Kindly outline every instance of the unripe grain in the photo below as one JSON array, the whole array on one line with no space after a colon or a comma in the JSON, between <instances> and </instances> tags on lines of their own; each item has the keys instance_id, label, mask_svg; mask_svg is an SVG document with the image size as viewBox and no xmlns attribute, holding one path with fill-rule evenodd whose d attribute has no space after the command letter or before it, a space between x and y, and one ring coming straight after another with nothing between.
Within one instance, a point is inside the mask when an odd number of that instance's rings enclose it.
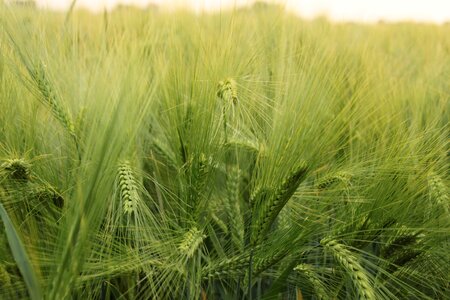
<instances>
[{"instance_id":1,"label":"unripe grain","mask_svg":"<svg viewBox=\"0 0 450 300\"><path fill-rule=\"evenodd\" d=\"M356 257L348 250L341 244L334 240L325 238L321 240L321 245L330 252L333 256L339 263L347 272L350 276L359 296L361 300L374 300L376 299L374 291L370 283L369 278L364 269L361 265Z\"/></svg>"}]
</instances>

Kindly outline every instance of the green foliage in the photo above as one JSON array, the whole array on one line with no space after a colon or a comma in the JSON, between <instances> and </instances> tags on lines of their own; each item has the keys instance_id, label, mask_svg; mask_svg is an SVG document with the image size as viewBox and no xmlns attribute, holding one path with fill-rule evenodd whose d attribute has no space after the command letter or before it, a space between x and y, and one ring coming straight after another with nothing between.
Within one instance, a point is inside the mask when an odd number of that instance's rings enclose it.
<instances>
[{"instance_id":1,"label":"green foliage","mask_svg":"<svg viewBox=\"0 0 450 300\"><path fill-rule=\"evenodd\" d=\"M0 299L350 299L446 299L450 293L448 157L450 46L449 25L405 24L332 24L322 19L303 21L275 6L261 6L201 16L182 11L118 10L97 15L75 10L66 13L0 7L0 209L4 230L0 231Z\"/></svg>"}]
</instances>

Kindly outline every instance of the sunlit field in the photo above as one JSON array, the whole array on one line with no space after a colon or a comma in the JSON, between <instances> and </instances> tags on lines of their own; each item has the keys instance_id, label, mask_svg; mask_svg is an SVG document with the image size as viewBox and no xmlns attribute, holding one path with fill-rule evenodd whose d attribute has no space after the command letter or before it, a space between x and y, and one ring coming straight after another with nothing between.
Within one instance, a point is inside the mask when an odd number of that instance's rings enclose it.
<instances>
[{"instance_id":1,"label":"sunlit field","mask_svg":"<svg viewBox=\"0 0 450 300\"><path fill-rule=\"evenodd\" d=\"M338 299L359 300L408 299L450 299L450 201L449 197L450 25L401 23L391 24L330 23L324 17L306 22L278 7L262 5L208 14L123 8L96 14L81 10L57 12L0 5L0 279L0 299L296 299Z\"/></svg>"}]
</instances>

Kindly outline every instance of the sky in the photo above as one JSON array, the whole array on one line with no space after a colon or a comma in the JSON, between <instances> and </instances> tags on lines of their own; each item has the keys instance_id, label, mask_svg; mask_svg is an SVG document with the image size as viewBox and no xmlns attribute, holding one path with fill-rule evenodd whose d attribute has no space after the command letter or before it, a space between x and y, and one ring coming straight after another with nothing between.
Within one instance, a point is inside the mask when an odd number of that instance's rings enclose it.
<instances>
[{"instance_id":1,"label":"sky","mask_svg":"<svg viewBox=\"0 0 450 300\"><path fill-rule=\"evenodd\" d=\"M412 21L442 23L450 21L450 0L277 0L271 1L284 4L286 8L297 13L306 18L312 18L319 15L326 15L331 19L337 21L351 21L374 22L381 20L390 21L400 21L407 20ZM254 2L251 0L78 0L77 5L85 7L95 11L101 11L105 8L110 9L119 4L129 4L144 7L150 3L154 3L169 9L178 6L186 6L191 8L197 12L204 10L217 10L223 7L230 7L244 5ZM37 0L39 6L43 6L58 9L66 9L70 4L72 0Z\"/></svg>"}]
</instances>

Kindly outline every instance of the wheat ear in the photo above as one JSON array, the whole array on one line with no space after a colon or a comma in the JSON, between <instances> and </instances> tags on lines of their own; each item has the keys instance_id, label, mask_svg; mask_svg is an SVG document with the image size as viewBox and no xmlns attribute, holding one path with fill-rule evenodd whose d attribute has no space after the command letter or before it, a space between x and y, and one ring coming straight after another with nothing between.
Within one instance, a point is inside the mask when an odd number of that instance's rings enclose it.
<instances>
[{"instance_id":1,"label":"wheat ear","mask_svg":"<svg viewBox=\"0 0 450 300\"><path fill-rule=\"evenodd\" d=\"M3 264L0 264L0 287L5 288L7 288L11 286L11 277L10 275Z\"/></svg>"},{"instance_id":2,"label":"wheat ear","mask_svg":"<svg viewBox=\"0 0 450 300\"><path fill-rule=\"evenodd\" d=\"M136 211L136 207L139 200L139 194L138 189L137 182L132 169L128 161L123 161L125 162L120 163L118 169L117 182L120 193L120 198L122 202L124 214L125 213L129 215Z\"/></svg>"},{"instance_id":3,"label":"wheat ear","mask_svg":"<svg viewBox=\"0 0 450 300\"><path fill-rule=\"evenodd\" d=\"M243 275L248 267L249 263L249 257L248 253L243 255L235 256L235 257L223 260L219 263L208 267L204 269L204 273L206 278L212 278L234 276L239 275L237 276Z\"/></svg>"},{"instance_id":4,"label":"wheat ear","mask_svg":"<svg viewBox=\"0 0 450 300\"><path fill-rule=\"evenodd\" d=\"M67 110L62 106L45 73L43 65L39 64L37 68L30 74L37 86L38 90L41 95L41 101L48 106L56 119L67 129L69 133L75 140L77 143L78 139L75 131L75 127L71 117Z\"/></svg>"},{"instance_id":5,"label":"wheat ear","mask_svg":"<svg viewBox=\"0 0 450 300\"><path fill-rule=\"evenodd\" d=\"M274 253L272 253L261 258L261 257L255 259L255 264L253 273L255 274L253 275L257 275L271 267L279 262L283 259L285 258L289 251L287 250L279 250Z\"/></svg>"},{"instance_id":6,"label":"wheat ear","mask_svg":"<svg viewBox=\"0 0 450 300\"><path fill-rule=\"evenodd\" d=\"M242 250L244 239L244 221L241 213L240 192L240 187L241 171L238 166L233 166L230 171L227 177L227 181L228 205L227 203L228 209L227 210L229 222L230 231L233 243L237 249Z\"/></svg>"},{"instance_id":7,"label":"wheat ear","mask_svg":"<svg viewBox=\"0 0 450 300\"><path fill-rule=\"evenodd\" d=\"M431 199L433 199L441 206L442 206L447 214L449 213L449 207L450 203L449 198L447 187L443 180L442 180L440 176L439 176L433 172L431 172L428 177L428 183L430 194Z\"/></svg>"},{"instance_id":8,"label":"wheat ear","mask_svg":"<svg viewBox=\"0 0 450 300\"><path fill-rule=\"evenodd\" d=\"M320 241L321 245L333 255L333 256L339 263L348 273L352 279L354 285L361 300L376 300L375 293L372 287L368 276L365 270L361 265L358 260L353 253L346 249L343 245L332 239L325 238Z\"/></svg>"},{"instance_id":9,"label":"wheat ear","mask_svg":"<svg viewBox=\"0 0 450 300\"><path fill-rule=\"evenodd\" d=\"M227 78L227 79L220 81L218 85L217 94L218 97L225 101L229 101L231 100L233 104L237 104L238 98L237 84L235 80L231 78Z\"/></svg>"},{"instance_id":10,"label":"wheat ear","mask_svg":"<svg viewBox=\"0 0 450 300\"><path fill-rule=\"evenodd\" d=\"M258 201L256 219L254 224L253 239L252 238L253 244L257 243L263 239L281 210L292 196L306 176L308 168L306 163L302 162L297 167L281 184L269 197L253 200Z\"/></svg>"},{"instance_id":11,"label":"wheat ear","mask_svg":"<svg viewBox=\"0 0 450 300\"><path fill-rule=\"evenodd\" d=\"M305 275L313 287L317 299L322 300L326 300L331 299L326 291L322 282L314 271L311 265L301 264L294 268L294 270Z\"/></svg>"},{"instance_id":12,"label":"wheat ear","mask_svg":"<svg viewBox=\"0 0 450 300\"><path fill-rule=\"evenodd\" d=\"M206 237L203 233L203 232L198 229L194 226L188 231L184 234L183 238L178 247L178 249L182 254L188 258L192 257L196 252L199 248L203 241Z\"/></svg>"},{"instance_id":13,"label":"wheat ear","mask_svg":"<svg viewBox=\"0 0 450 300\"><path fill-rule=\"evenodd\" d=\"M7 178L13 181L24 182L26 182L30 180L31 168L31 164L27 160L18 158L13 158L15 159L9 159L2 163L1 168L0 166L1 171L5 174Z\"/></svg>"},{"instance_id":14,"label":"wheat ear","mask_svg":"<svg viewBox=\"0 0 450 300\"><path fill-rule=\"evenodd\" d=\"M62 195L57 190L57 189L48 184L45 185L36 187L36 188L32 190L31 195L34 199L36 199L39 201L51 201L56 207L61 208L64 206L64 199Z\"/></svg>"},{"instance_id":15,"label":"wheat ear","mask_svg":"<svg viewBox=\"0 0 450 300\"><path fill-rule=\"evenodd\" d=\"M351 173L343 171L340 171L333 174L326 175L317 182L316 187L317 189L322 190L326 189L339 182L343 183L347 185L348 185L352 177L353 177Z\"/></svg>"}]
</instances>

